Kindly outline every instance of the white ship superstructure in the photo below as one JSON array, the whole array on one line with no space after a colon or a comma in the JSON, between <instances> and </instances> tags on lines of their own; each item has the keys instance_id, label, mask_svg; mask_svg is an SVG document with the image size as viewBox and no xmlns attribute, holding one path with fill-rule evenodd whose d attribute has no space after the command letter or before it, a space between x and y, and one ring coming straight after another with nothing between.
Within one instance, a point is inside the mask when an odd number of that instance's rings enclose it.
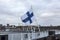
<instances>
[{"instance_id":1,"label":"white ship superstructure","mask_svg":"<svg viewBox=\"0 0 60 40\"><path fill-rule=\"evenodd\" d=\"M47 37L49 34L48 32L50 29L51 31L55 31L55 32L52 32L52 34L60 34L60 31L57 30L52 30L50 28L53 28L53 27L51 27L49 28L49 27L44 27L43 26L42 27L41 26L39 28L37 26L15 26L15 25L9 25L8 23L7 26L5 26L0 24L0 40L37 40L37 39L44 38L44 37ZM46 30L46 29L49 29L49 30ZM41 29L40 28L41 28ZM42 30L41 29L42 29ZM44 30L44 31L43 31ZM45 31L46 30L46 31Z\"/></svg>"},{"instance_id":2,"label":"white ship superstructure","mask_svg":"<svg viewBox=\"0 0 60 40\"><path fill-rule=\"evenodd\" d=\"M33 26L16 26L12 25L14 26L6 25L8 26L1 26L0 29L1 27L0 34L0 40L33 40L47 36L48 36L48 33L44 32L44 33L39 31L38 28L39 27ZM32 28L32 29L31 30L31 28ZM43 37L43 35L44 35L44 36Z\"/></svg>"}]
</instances>

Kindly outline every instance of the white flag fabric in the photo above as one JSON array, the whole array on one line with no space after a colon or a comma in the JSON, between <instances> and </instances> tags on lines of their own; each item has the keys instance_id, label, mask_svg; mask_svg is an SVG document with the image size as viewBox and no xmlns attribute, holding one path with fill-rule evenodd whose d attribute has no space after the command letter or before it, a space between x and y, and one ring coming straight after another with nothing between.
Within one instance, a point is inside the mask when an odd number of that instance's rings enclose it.
<instances>
[{"instance_id":1,"label":"white flag fabric","mask_svg":"<svg viewBox=\"0 0 60 40\"><path fill-rule=\"evenodd\" d=\"M32 11L32 10L28 11L27 10L26 14L24 14L21 18L22 22L26 24L30 24L34 21L32 20L34 15Z\"/></svg>"}]
</instances>

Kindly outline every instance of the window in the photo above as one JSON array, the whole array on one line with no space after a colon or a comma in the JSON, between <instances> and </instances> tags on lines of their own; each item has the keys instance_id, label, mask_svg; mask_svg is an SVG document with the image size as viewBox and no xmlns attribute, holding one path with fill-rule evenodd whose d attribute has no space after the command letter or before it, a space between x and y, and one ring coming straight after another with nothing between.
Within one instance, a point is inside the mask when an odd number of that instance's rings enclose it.
<instances>
[{"instance_id":1,"label":"window","mask_svg":"<svg viewBox=\"0 0 60 40\"><path fill-rule=\"evenodd\" d=\"M0 35L0 40L8 40L8 35Z\"/></svg>"},{"instance_id":2,"label":"window","mask_svg":"<svg viewBox=\"0 0 60 40\"><path fill-rule=\"evenodd\" d=\"M28 38L28 34L25 34L24 37L27 38Z\"/></svg>"}]
</instances>

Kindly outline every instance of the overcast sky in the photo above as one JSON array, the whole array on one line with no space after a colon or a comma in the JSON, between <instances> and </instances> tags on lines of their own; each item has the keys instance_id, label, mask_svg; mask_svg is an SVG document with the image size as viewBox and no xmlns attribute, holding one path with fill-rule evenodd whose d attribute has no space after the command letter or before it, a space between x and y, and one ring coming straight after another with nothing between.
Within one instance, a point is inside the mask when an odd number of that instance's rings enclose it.
<instances>
[{"instance_id":1,"label":"overcast sky","mask_svg":"<svg viewBox=\"0 0 60 40\"><path fill-rule=\"evenodd\" d=\"M22 25L23 24L21 20L21 16L25 14L31 7L32 5L32 9L34 13L34 15L37 20L37 22L35 21L31 24L34 25L32 24L36 25L36 23L40 24L41 25L51 25L49 24L56 25L60 25L60 0L0 0L0 24L4 24L4 25L8 23L11 24L18 25L18 24Z\"/></svg>"}]
</instances>

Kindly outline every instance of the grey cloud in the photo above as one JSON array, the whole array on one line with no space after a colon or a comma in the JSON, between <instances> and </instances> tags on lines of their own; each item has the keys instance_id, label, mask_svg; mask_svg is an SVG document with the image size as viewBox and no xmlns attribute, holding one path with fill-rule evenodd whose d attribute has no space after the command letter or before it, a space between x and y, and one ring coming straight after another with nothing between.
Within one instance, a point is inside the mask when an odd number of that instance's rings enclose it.
<instances>
[{"instance_id":1,"label":"grey cloud","mask_svg":"<svg viewBox=\"0 0 60 40\"><path fill-rule=\"evenodd\" d=\"M1 14L0 20L1 18L0 23L4 24L7 23L13 24L17 24L21 22L22 23L20 18L21 18L22 15L26 13L27 9L28 11L32 4L34 14L38 20L38 22L42 25L47 25L45 24L50 25L51 24L56 25L60 24L60 20L59 22L60 18L60 0L25 0L27 1L23 0L8 0L10 1L6 0L7 1L0 1L0 16ZM43 16L45 15L41 16L43 14L47 15L47 16ZM7 20L11 18L13 20ZM50 14L50 12L52 16L49 16ZM48 14L45 14L46 13ZM52 15L52 14L53 14L54 15ZM9 21L10 21L10 22L9 23Z\"/></svg>"}]
</instances>

